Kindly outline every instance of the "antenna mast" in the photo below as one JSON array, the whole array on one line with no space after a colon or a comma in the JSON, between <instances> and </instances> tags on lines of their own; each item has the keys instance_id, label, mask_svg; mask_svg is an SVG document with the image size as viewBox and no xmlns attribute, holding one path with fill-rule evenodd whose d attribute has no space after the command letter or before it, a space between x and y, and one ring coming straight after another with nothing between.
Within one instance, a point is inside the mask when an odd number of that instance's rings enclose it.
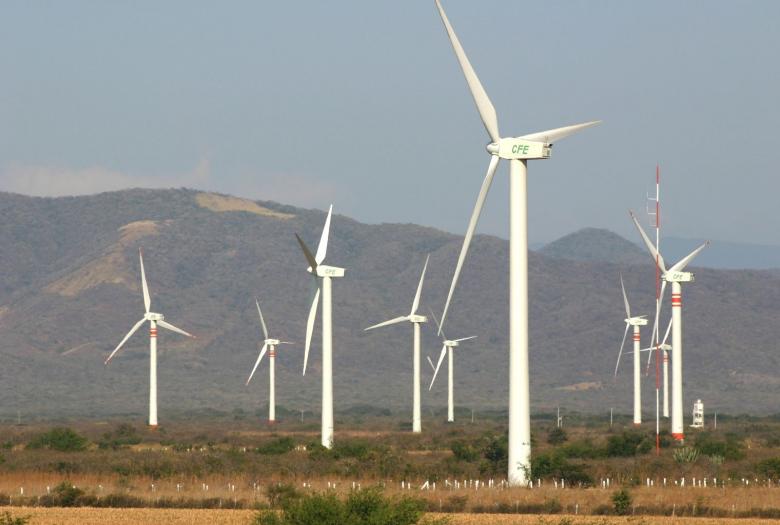
<instances>
[{"instance_id":1,"label":"antenna mast","mask_svg":"<svg viewBox=\"0 0 780 525\"><path fill-rule=\"evenodd\" d=\"M660 278L661 278L659 265L660 247L660 167L657 163L656 170L656 191L653 197L648 196L646 205L647 213L650 218L651 225L654 226L656 235L656 257L655 272L656 294L656 311L660 317ZM660 456L660 358L660 319L655 322L656 328L655 333L650 336L655 340L650 342L655 344L656 352L655 366L656 370L655 384L656 396L656 454Z\"/></svg>"}]
</instances>

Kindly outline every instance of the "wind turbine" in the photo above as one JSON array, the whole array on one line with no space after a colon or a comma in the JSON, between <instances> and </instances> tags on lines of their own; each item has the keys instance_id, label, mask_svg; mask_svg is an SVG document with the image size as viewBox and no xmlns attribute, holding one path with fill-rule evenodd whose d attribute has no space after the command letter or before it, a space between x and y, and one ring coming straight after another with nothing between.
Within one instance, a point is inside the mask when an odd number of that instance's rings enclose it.
<instances>
[{"instance_id":1,"label":"wind turbine","mask_svg":"<svg viewBox=\"0 0 780 525\"><path fill-rule=\"evenodd\" d=\"M630 211L630 215L653 259L657 264L662 273L662 283L653 330L654 337L658 329L658 320L660 313L660 306L663 301L666 286L669 281L672 285L672 420L672 435L674 439L680 441L684 441L683 399L682 386L682 304L681 294L682 288L681 283L694 282L694 273L683 271L691 261L708 245L709 241L704 243L671 267L667 269L663 258L649 239L634 214Z\"/></svg>"},{"instance_id":2,"label":"wind turbine","mask_svg":"<svg viewBox=\"0 0 780 525\"><path fill-rule=\"evenodd\" d=\"M448 358L448 422L454 422L454 380L453 349L458 346L462 342L476 338L478 336L472 336L451 340L447 339L434 313L431 310L431 314L441 334L443 346L436 366L433 365L432 361L428 358L431 365L434 370L434 374L429 387L429 391L431 390L436 378L446 353Z\"/></svg>"},{"instance_id":3,"label":"wind turbine","mask_svg":"<svg viewBox=\"0 0 780 525\"><path fill-rule=\"evenodd\" d=\"M259 317L265 340L255 364L245 384L248 385L267 351L269 354L269 422L274 423L275 421L275 366L276 346L284 344L292 344L292 343L270 338L258 300L256 298L256 304Z\"/></svg>"},{"instance_id":4,"label":"wind turbine","mask_svg":"<svg viewBox=\"0 0 780 525\"><path fill-rule=\"evenodd\" d=\"M631 317L630 307L625 290L622 276L621 274L620 279L626 315L625 321L626 325L614 373L616 377L629 328L633 326L633 358L634 392L633 421L634 425L640 425L642 416L641 399L641 367L640 344L640 327L649 324L645 316Z\"/></svg>"},{"instance_id":5,"label":"wind turbine","mask_svg":"<svg viewBox=\"0 0 780 525\"><path fill-rule=\"evenodd\" d=\"M483 123L491 140L487 146L490 162L465 234L464 240L441 319L443 326L458 278L495 172L500 159L507 159L510 163L510 263L509 294L510 298L509 319L510 330L509 369L508 481L510 485L527 485L529 481L531 448L530 427L530 406L528 356L528 256L527 207L527 161L533 159L545 159L550 157L552 144L558 140L598 123L594 121L515 137L500 137L495 109L472 67L440 3L436 0L437 7Z\"/></svg>"},{"instance_id":6,"label":"wind turbine","mask_svg":"<svg viewBox=\"0 0 780 525\"><path fill-rule=\"evenodd\" d=\"M149 426L153 427L157 427L158 423L157 404L157 325L174 332L190 337L196 337L191 334L165 321L163 315L158 313L154 313L150 311L151 303L143 262L142 250L139 249L139 255L142 283L142 289L145 312L143 318L136 323L104 362L106 366L114 356L122 347L126 342L141 326L144 322L149 321L150 327L150 377L149 400Z\"/></svg>"},{"instance_id":7,"label":"wind turbine","mask_svg":"<svg viewBox=\"0 0 780 525\"><path fill-rule=\"evenodd\" d=\"M415 434L421 432L421 406L420 383L420 327L421 323L427 322L427 317L417 314L424 280L429 260L429 256L427 256L412 305L412 307L409 315L398 317L369 327L364 330L366 331L407 321L411 322L413 326L413 407L412 430Z\"/></svg>"},{"instance_id":8,"label":"wind turbine","mask_svg":"<svg viewBox=\"0 0 780 525\"><path fill-rule=\"evenodd\" d=\"M322 389L321 444L328 449L332 448L334 427L333 418L332 334L332 279L344 277L345 269L321 264L326 257L332 211L332 204L328 212L316 253L314 256L301 238L296 234L298 242L309 264L307 271L313 275L316 288L307 321L303 372L305 376L313 328L320 297L322 294Z\"/></svg>"}]
</instances>

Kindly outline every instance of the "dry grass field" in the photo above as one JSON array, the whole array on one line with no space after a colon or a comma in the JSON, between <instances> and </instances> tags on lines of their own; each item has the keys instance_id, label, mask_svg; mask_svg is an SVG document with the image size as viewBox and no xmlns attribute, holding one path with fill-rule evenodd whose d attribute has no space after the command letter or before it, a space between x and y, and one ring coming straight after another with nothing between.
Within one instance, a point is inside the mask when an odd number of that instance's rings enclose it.
<instances>
[{"instance_id":1,"label":"dry grass field","mask_svg":"<svg viewBox=\"0 0 780 525\"><path fill-rule=\"evenodd\" d=\"M13 508L13 516L30 516L30 525L227 525L251 525L255 512L240 510L193 510L171 509L105 509L83 508ZM430 518L448 517L451 525L617 525L717 525L721 524L744 525L767 525L777 523L773 520L751 519L674 518L670 517L588 517L568 515L552 516L489 514L478 515L468 514L428 514Z\"/></svg>"}]
</instances>

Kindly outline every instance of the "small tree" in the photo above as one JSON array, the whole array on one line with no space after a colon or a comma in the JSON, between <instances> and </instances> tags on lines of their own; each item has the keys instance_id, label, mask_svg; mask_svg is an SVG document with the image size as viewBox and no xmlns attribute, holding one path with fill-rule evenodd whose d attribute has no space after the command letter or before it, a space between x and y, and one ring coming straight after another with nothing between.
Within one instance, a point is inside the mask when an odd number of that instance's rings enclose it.
<instances>
[{"instance_id":1,"label":"small tree","mask_svg":"<svg viewBox=\"0 0 780 525\"><path fill-rule=\"evenodd\" d=\"M560 445L568 440L568 436L564 429L559 427L553 427L548 433L547 438L547 442L552 445Z\"/></svg>"},{"instance_id":2,"label":"small tree","mask_svg":"<svg viewBox=\"0 0 780 525\"><path fill-rule=\"evenodd\" d=\"M612 494L612 500L614 508L616 514L621 515L628 515L632 502L632 498L629 491L626 489L622 489Z\"/></svg>"}]
</instances>

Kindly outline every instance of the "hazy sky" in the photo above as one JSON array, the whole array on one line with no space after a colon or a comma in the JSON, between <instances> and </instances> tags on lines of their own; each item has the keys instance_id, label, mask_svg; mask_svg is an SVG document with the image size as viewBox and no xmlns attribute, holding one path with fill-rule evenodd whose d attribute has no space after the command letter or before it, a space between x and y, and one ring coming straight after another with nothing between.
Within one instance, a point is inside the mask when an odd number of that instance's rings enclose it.
<instances>
[{"instance_id":1,"label":"hazy sky","mask_svg":"<svg viewBox=\"0 0 780 525\"><path fill-rule=\"evenodd\" d=\"M0 190L42 195L88 193L134 186L193 187L321 209L333 200L336 211L366 222L414 222L463 233L489 159L484 147L488 141L432 0L304 2L94 2L4 2L0 7ZM635 239L626 209L644 209L645 192L653 189L655 162L661 162L666 234L779 244L776 211L780 187L778 134L780 79L780 2L484 1L446 0L444 6L498 112L501 131L506 137L599 118L604 124L556 144L552 160L531 162L529 186L531 240L547 241L584 226L606 227ZM507 236L507 164L501 165L479 230Z\"/></svg>"}]
</instances>

